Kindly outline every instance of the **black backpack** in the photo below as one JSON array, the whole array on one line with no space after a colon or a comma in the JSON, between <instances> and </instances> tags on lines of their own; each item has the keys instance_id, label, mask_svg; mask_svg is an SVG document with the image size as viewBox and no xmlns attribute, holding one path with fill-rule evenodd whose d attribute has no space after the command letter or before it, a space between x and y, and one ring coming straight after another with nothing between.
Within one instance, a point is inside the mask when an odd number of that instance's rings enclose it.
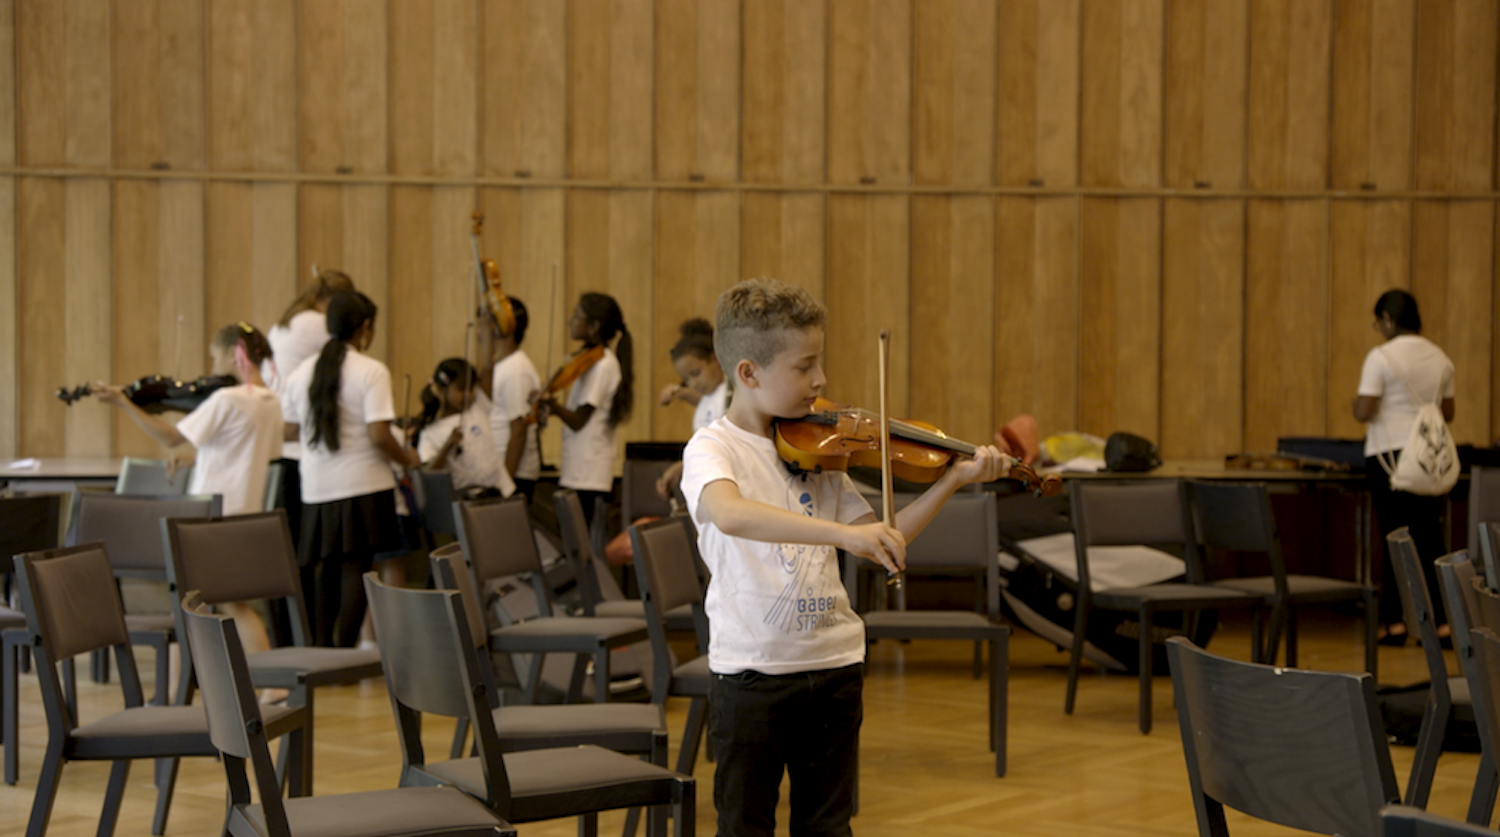
<instances>
[{"instance_id":1,"label":"black backpack","mask_svg":"<svg viewBox=\"0 0 1500 837\"><path fill-rule=\"evenodd\" d=\"M1150 471L1162 464L1155 445L1147 439L1129 433L1117 432L1108 437L1105 448L1105 462L1107 471Z\"/></svg>"}]
</instances>

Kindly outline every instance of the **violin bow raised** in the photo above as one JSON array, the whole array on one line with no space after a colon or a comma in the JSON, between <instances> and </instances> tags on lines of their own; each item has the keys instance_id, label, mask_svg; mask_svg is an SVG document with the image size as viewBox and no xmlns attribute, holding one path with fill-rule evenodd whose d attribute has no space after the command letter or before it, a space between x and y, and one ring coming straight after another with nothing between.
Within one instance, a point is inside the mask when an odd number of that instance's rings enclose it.
<instances>
[{"instance_id":1,"label":"violin bow raised","mask_svg":"<svg viewBox=\"0 0 1500 837\"><path fill-rule=\"evenodd\" d=\"M881 329L879 336L878 356L879 364L879 402L882 461L882 492L883 518L886 526L895 527L895 514L891 457L891 444L888 402L888 373L890 342L890 329ZM898 572L888 572L887 584L897 591L899 609L904 609L904 588L902 574Z\"/></svg>"}]
</instances>

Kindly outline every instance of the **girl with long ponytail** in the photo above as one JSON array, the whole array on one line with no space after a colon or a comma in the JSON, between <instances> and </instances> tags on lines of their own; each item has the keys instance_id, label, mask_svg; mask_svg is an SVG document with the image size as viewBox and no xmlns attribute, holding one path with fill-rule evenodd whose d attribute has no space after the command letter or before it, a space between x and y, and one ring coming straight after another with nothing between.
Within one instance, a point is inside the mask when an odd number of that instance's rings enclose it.
<instances>
[{"instance_id":1,"label":"girl with long ponytail","mask_svg":"<svg viewBox=\"0 0 1500 837\"><path fill-rule=\"evenodd\" d=\"M396 485L390 464L411 468L419 464L415 453L402 447L390 430L395 416L389 368L363 353L373 341L377 309L372 300L357 291L334 294L327 307L326 322L330 338L317 355L303 362L287 380L285 412L295 426L304 451L301 466L303 513L299 551L304 587L315 604L311 618L318 645L350 647L356 643L366 607L361 575L372 567L375 554L398 546L394 490Z\"/></svg>"},{"instance_id":2,"label":"girl with long ponytail","mask_svg":"<svg viewBox=\"0 0 1500 837\"><path fill-rule=\"evenodd\" d=\"M593 516L598 499L607 498L613 487L617 426L629 416L633 403L633 340L625 325L620 307L614 298L600 293L583 293L570 319L570 336L584 343L583 352L602 349L599 359L574 381L563 404L550 397L541 400L542 414L556 415L563 423L560 486L577 491L586 513Z\"/></svg>"}]
</instances>

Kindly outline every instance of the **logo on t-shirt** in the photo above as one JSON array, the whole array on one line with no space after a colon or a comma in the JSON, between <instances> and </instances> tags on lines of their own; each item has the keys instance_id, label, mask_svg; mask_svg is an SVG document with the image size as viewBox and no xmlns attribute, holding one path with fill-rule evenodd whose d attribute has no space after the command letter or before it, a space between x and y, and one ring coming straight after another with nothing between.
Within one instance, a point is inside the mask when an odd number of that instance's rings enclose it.
<instances>
[{"instance_id":1,"label":"logo on t-shirt","mask_svg":"<svg viewBox=\"0 0 1500 837\"><path fill-rule=\"evenodd\" d=\"M801 633L832 626L840 620L836 610L837 600L833 594L819 595L817 588L824 580L824 563L830 558L831 547L802 544L783 543L778 545L778 553L782 567L789 577L780 594L776 597L764 618L765 623L776 626L782 633ZM794 490L797 504L805 516L814 517L816 511L813 493L803 490L798 493Z\"/></svg>"}]
</instances>

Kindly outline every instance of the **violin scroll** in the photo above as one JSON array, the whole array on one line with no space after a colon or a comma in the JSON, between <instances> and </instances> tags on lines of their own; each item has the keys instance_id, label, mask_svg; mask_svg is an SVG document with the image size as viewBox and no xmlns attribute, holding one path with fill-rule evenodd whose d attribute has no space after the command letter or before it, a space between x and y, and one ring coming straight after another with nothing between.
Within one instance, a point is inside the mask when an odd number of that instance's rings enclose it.
<instances>
[{"instance_id":1,"label":"violin scroll","mask_svg":"<svg viewBox=\"0 0 1500 837\"><path fill-rule=\"evenodd\" d=\"M1016 460L1007 474L1007 478L1021 482L1024 487L1038 497L1051 497L1060 493L1064 485L1063 479L1055 474L1038 475L1031 466Z\"/></svg>"}]
</instances>

